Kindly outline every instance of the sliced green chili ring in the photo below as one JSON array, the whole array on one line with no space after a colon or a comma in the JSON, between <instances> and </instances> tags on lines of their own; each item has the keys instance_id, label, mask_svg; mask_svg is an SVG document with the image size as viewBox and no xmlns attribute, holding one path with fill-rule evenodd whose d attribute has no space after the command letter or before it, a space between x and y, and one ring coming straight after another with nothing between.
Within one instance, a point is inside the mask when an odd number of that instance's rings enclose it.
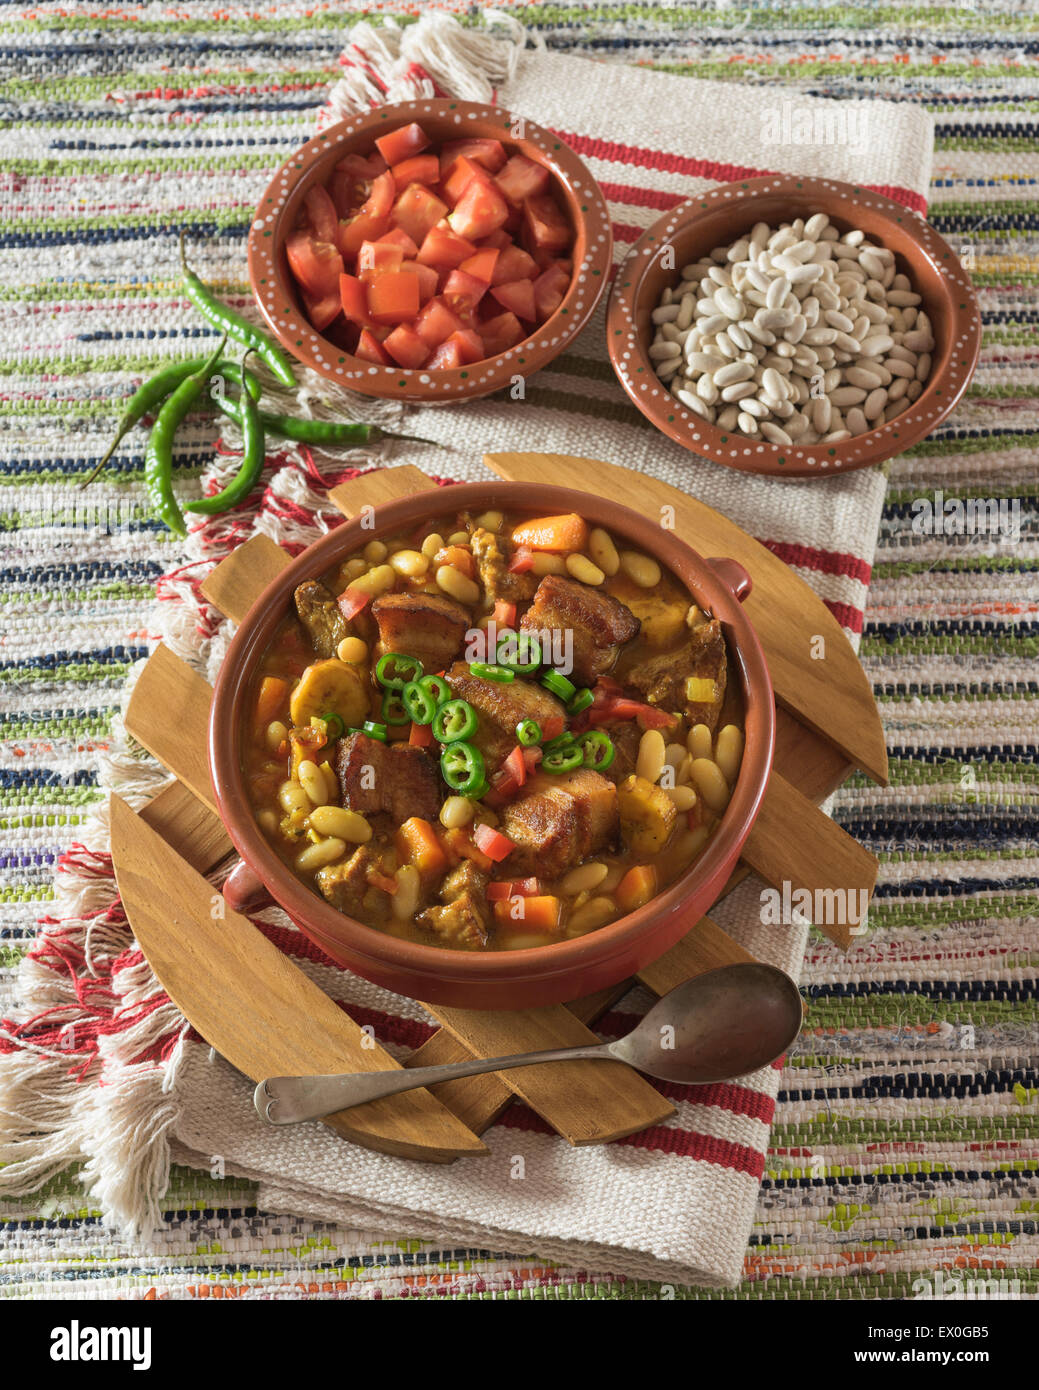
<instances>
[{"instance_id":1,"label":"sliced green chili ring","mask_svg":"<svg viewBox=\"0 0 1039 1390\"><path fill-rule=\"evenodd\" d=\"M545 673L541 678L540 682L543 687L559 698L565 703L572 699L576 692L576 688L573 683L560 673L553 670Z\"/></svg>"},{"instance_id":2,"label":"sliced green chili ring","mask_svg":"<svg viewBox=\"0 0 1039 1390\"><path fill-rule=\"evenodd\" d=\"M476 712L467 701L460 699L452 699L439 707L433 720L433 735L439 742L448 744L467 739L476 731L478 724Z\"/></svg>"},{"instance_id":3,"label":"sliced green chili ring","mask_svg":"<svg viewBox=\"0 0 1039 1390\"><path fill-rule=\"evenodd\" d=\"M411 722L411 716L402 701L402 691L395 689L389 689L384 692L380 712L382 721L388 726L401 726Z\"/></svg>"},{"instance_id":4,"label":"sliced green chili ring","mask_svg":"<svg viewBox=\"0 0 1039 1390\"><path fill-rule=\"evenodd\" d=\"M388 733L386 725L372 721L365 721L361 731L371 738L384 742L388 742Z\"/></svg>"},{"instance_id":5,"label":"sliced green chili ring","mask_svg":"<svg viewBox=\"0 0 1039 1390\"><path fill-rule=\"evenodd\" d=\"M567 710L570 715L576 715L591 706L594 698L593 693L590 688L585 687L577 692L567 704Z\"/></svg>"},{"instance_id":6,"label":"sliced green chili ring","mask_svg":"<svg viewBox=\"0 0 1039 1390\"><path fill-rule=\"evenodd\" d=\"M451 688L443 677L437 675L429 674L421 677L416 683L431 694L437 706L451 699L452 695Z\"/></svg>"},{"instance_id":7,"label":"sliced green chili ring","mask_svg":"<svg viewBox=\"0 0 1039 1390\"><path fill-rule=\"evenodd\" d=\"M578 746L582 751L584 765L596 771L601 772L610 767L614 761L616 751L612 739L601 730L594 730L586 733L578 739Z\"/></svg>"},{"instance_id":8,"label":"sliced green chili ring","mask_svg":"<svg viewBox=\"0 0 1039 1390\"><path fill-rule=\"evenodd\" d=\"M516 734L519 744L524 747L530 747L540 743L542 736L542 731L540 725L532 719L525 719L516 726Z\"/></svg>"},{"instance_id":9,"label":"sliced green chili ring","mask_svg":"<svg viewBox=\"0 0 1039 1390\"><path fill-rule=\"evenodd\" d=\"M395 652L388 652L381 656L376 666L376 679L382 686L391 690L402 690L404 686L410 682L416 682L424 675L424 667L420 660L412 656Z\"/></svg>"},{"instance_id":10,"label":"sliced green chili ring","mask_svg":"<svg viewBox=\"0 0 1039 1390\"><path fill-rule=\"evenodd\" d=\"M455 793L476 799L483 795L488 787L484 760L478 749L468 742L456 741L445 747L441 756L441 771L445 782Z\"/></svg>"},{"instance_id":11,"label":"sliced green chili ring","mask_svg":"<svg viewBox=\"0 0 1039 1390\"><path fill-rule=\"evenodd\" d=\"M428 725L432 723L437 710L437 701L432 691L413 681L404 686L400 700L414 723L420 725Z\"/></svg>"},{"instance_id":12,"label":"sliced green chili ring","mask_svg":"<svg viewBox=\"0 0 1039 1390\"><path fill-rule=\"evenodd\" d=\"M343 737L346 732L345 720L335 711L326 711L319 716L325 723L329 741Z\"/></svg>"},{"instance_id":13,"label":"sliced green chili ring","mask_svg":"<svg viewBox=\"0 0 1039 1390\"><path fill-rule=\"evenodd\" d=\"M542 761L541 766L546 773L557 775L571 771L583 765L584 759L582 750L575 744L570 747L559 748L546 753Z\"/></svg>"},{"instance_id":14,"label":"sliced green chili ring","mask_svg":"<svg viewBox=\"0 0 1039 1390\"><path fill-rule=\"evenodd\" d=\"M542 653L540 641L535 634L523 631L517 632L512 629L501 629L498 634L496 645L496 657L498 664L521 675L533 674L542 664ZM502 646L510 642L516 643L516 651L512 657L502 656L501 652ZM525 655L527 660L521 659Z\"/></svg>"},{"instance_id":15,"label":"sliced green chili ring","mask_svg":"<svg viewBox=\"0 0 1039 1390\"><path fill-rule=\"evenodd\" d=\"M502 665L479 662L472 662L469 669L472 675L482 679L498 683L507 683L515 680L515 671Z\"/></svg>"},{"instance_id":16,"label":"sliced green chili ring","mask_svg":"<svg viewBox=\"0 0 1039 1390\"><path fill-rule=\"evenodd\" d=\"M545 754L574 746L576 742L575 736L570 731L564 731L563 733L548 741L543 746L543 750Z\"/></svg>"}]
</instances>

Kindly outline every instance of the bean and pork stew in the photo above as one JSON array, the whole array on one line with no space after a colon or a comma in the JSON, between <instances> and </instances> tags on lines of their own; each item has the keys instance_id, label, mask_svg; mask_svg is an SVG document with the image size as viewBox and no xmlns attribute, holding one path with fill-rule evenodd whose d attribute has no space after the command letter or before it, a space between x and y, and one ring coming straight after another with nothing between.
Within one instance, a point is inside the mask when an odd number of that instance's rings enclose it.
<instances>
[{"instance_id":1,"label":"bean and pork stew","mask_svg":"<svg viewBox=\"0 0 1039 1390\"><path fill-rule=\"evenodd\" d=\"M676 577L575 514L528 518L490 510L477 516L464 512L409 535L371 541L320 579L299 584L294 612L281 623L255 674L243 732L243 766L257 821L272 847L295 874L341 912L380 931L430 945L470 951L536 947L588 933L646 903L704 850L728 802L743 753L740 700L719 621L696 605Z\"/></svg>"}]
</instances>

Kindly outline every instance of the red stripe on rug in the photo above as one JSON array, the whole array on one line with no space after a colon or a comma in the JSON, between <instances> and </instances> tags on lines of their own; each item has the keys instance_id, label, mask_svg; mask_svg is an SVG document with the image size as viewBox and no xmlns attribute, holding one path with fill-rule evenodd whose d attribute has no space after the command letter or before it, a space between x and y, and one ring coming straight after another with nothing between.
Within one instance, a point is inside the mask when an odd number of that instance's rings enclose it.
<instances>
[{"instance_id":1,"label":"red stripe on rug","mask_svg":"<svg viewBox=\"0 0 1039 1390\"><path fill-rule=\"evenodd\" d=\"M834 552L800 544L783 543L759 537L759 542L788 565L808 569L825 574L848 576L868 586L871 579L871 566L856 555L845 552Z\"/></svg>"},{"instance_id":2,"label":"red stripe on rug","mask_svg":"<svg viewBox=\"0 0 1039 1390\"><path fill-rule=\"evenodd\" d=\"M840 625L855 633L861 633L864 625L864 616L863 611L848 604L827 599L822 600L825 605L837 620Z\"/></svg>"},{"instance_id":3,"label":"red stripe on rug","mask_svg":"<svg viewBox=\"0 0 1039 1390\"><path fill-rule=\"evenodd\" d=\"M708 1162L734 1171L746 1173L759 1180L764 1174L764 1154L746 1146L693 1131L658 1125L612 1142L616 1144L673 1154ZM503 1115L498 1123L510 1129L553 1135L556 1131L539 1116L521 1104L515 1102Z\"/></svg>"},{"instance_id":4,"label":"red stripe on rug","mask_svg":"<svg viewBox=\"0 0 1039 1390\"><path fill-rule=\"evenodd\" d=\"M626 164L707 179L722 183L769 176L781 171L730 164L687 156L556 130L557 134L579 154L609 162ZM870 189L924 215L927 205L924 196L912 190L893 186L864 184Z\"/></svg>"}]
</instances>

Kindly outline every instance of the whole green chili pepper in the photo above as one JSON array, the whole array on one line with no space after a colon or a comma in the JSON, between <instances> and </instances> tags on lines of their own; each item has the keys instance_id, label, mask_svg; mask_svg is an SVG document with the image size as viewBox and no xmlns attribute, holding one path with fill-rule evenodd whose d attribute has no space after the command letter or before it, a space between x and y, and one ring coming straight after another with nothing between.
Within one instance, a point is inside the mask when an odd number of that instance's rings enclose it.
<instances>
[{"instance_id":1,"label":"whole green chili pepper","mask_svg":"<svg viewBox=\"0 0 1039 1390\"><path fill-rule=\"evenodd\" d=\"M184 231L180 235L180 253L185 290L189 299L206 319L242 345L257 353L280 383L293 388L297 383L288 358L270 338L240 315L218 300L209 288L187 264L184 246Z\"/></svg>"},{"instance_id":2,"label":"whole green chili pepper","mask_svg":"<svg viewBox=\"0 0 1039 1390\"><path fill-rule=\"evenodd\" d=\"M145 481L149 499L157 515L175 535L183 539L187 534L183 515L172 490L172 448L176 429L200 396L209 380L226 343L226 335L216 350L200 369L185 379L164 402L154 423L145 456Z\"/></svg>"},{"instance_id":3,"label":"whole green chili pepper","mask_svg":"<svg viewBox=\"0 0 1039 1390\"><path fill-rule=\"evenodd\" d=\"M383 439L391 438L440 446L438 442L408 434L391 432L374 425L349 421L327 421L271 414L260 412L261 423L267 433L306 444L344 447L377 442ZM235 423L242 425L238 404L226 398L214 398L213 403Z\"/></svg>"},{"instance_id":4,"label":"whole green chili pepper","mask_svg":"<svg viewBox=\"0 0 1039 1390\"><path fill-rule=\"evenodd\" d=\"M207 515L216 514L235 506L247 497L260 478L266 458L264 430L259 410L247 391L242 391L238 405L243 438L242 462L234 478L217 494L187 503L184 510Z\"/></svg>"},{"instance_id":5,"label":"whole green chili pepper","mask_svg":"<svg viewBox=\"0 0 1039 1390\"><path fill-rule=\"evenodd\" d=\"M79 486L84 489L100 474L123 438L143 417L157 407L186 379L206 364L208 358L199 357L171 363L141 385L127 403L117 425L117 433L106 453ZM219 362L213 374L221 374L241 387L243 380L242 370L235 363ZM259 400L262 390L261 382L251 373L245 373L244 380L248 391L253 400Z\"/></svg>"}]
</instances>

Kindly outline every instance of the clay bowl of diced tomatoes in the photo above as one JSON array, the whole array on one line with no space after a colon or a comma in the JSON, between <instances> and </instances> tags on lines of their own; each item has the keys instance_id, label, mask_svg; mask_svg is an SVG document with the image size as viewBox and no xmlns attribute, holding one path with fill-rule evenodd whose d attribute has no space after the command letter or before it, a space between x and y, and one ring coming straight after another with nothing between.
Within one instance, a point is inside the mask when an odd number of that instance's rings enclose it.
<instances>
[{"instance_id":1,"label":"clay bowl of diced tomatoes","mask_svg":"<svg viewBox=\"0 0 1039 1390\"><path fill-rule=\"evenodd\" d=\"M280 170L261 199L248 238L251 283L263 317L290 355L341 385L373 396L428 402L484 396L538 370L563 350L588 321L605 287L613 251L607 206L591 174L568 146L552 132L491 106L431 99L384 107L331 127L302 147Z\"/></svg>"}]
</instances>

